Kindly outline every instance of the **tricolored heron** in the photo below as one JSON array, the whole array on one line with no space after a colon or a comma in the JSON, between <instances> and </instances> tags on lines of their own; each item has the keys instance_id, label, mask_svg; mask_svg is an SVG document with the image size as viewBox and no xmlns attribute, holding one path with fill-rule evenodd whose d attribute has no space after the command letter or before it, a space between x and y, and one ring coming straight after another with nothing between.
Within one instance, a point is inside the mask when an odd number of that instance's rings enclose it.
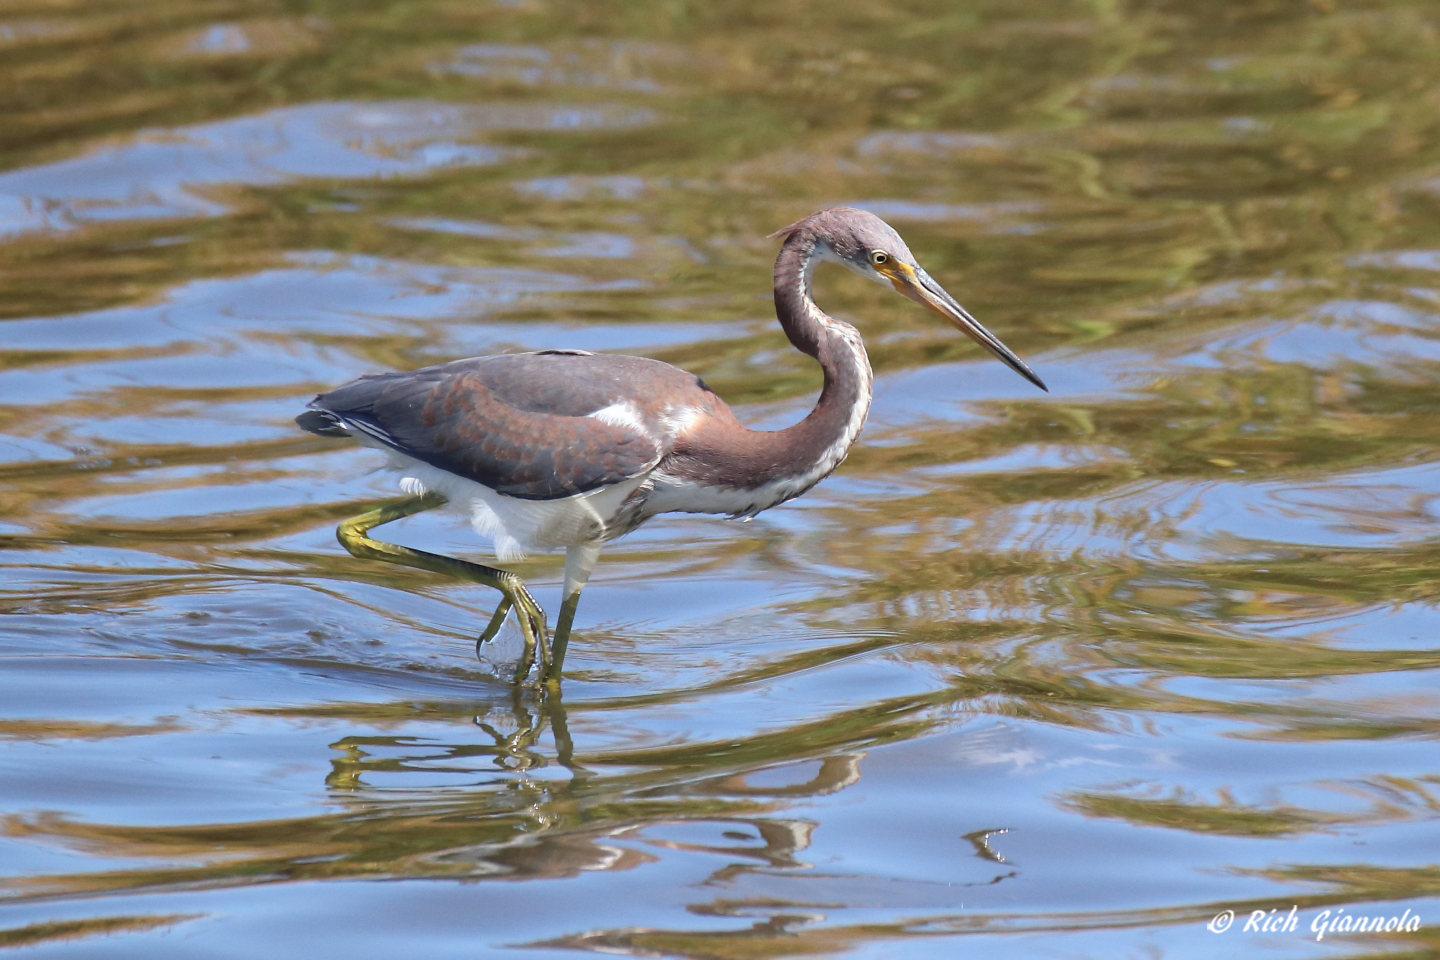
<instances>
[{"instance_id":1,"label":"tricolored heron","mask_svg":"<svg viewBox=\"0 0 1440 960\"><path fill-rule=\"evenodd\" d=\"M793 346L820 362L824 386L812 412L796 425L777 431L751 431L699 377L656 360L565 349L464 359L408 372L364 376L316 397L296 423L322 436L350 437L387 452L409 498L342 522L336 536L351 554L455 574L494 587L503 597L478 643L492 639L513 608L526 644L515 682L526 679L539 651L541 683L558 682L579 596L605 544L662 512L707 513L745 519L805 492L837 468L861 430L872 398L872 371L857 329L825 314L812 299L811 275L820 261L834 262L894 289L944 317L1037 387L1048 389L1033 371L961 306L919 266L905 243L891 227L867 211L842 207L821 211L775 233L784 240L773 271L777 318ZM370 539L366 534L376 526L445 504L468 515L476 531L492 539L500 562L521 558L527 551L566 547L563 604L551 644L543 611L515 573Z\"/></svg>"}]
</instances>

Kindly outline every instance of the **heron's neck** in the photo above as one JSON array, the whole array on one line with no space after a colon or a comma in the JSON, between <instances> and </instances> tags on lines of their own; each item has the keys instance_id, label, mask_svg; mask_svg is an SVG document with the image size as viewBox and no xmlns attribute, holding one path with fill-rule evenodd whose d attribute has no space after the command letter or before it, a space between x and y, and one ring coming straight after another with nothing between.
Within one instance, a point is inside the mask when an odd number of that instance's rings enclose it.
<instances>
[{"instance_id":1,"label":"heron's neck","mask_svg":"<svg viewBox=\"0 0 1440 960\"><path fill-rule=\"evenodd\" d=\"M827 475L841 462L863 426L871 403L873 375L863 343L856 328L827 316L812 299L811 276L821 254L814 239L799 232L787 238L775 264L775 301L778 320L794 347L818 360L824 374L824 385L816 406L802 422L774 434L776 444L790 451L791 463L802 460L812 465L803 470L807 487Z\"/></svg>"},{"instance_id":2,"label":"heron's neck","mask_svg":"<svg viewBox=\"0 0 1440 960\"><path fill-rule=\"evenodd\" d=\"M827 316L816 306L810 292L810 273L817 256L814 239L793 235L787 238L775 266L775 299L779 321L794 345L821 363L825 383L816 406L801 422L780 431L748 430L732 415L703 420L679 441L663 470L671 479L720 492L709 499L686 496L672 505L653 504L658 513L670 510L751 515L804 492L839 466L862 427L871 401L872 372L858 332L852 327Z\"/></svg>"}]
</instances>

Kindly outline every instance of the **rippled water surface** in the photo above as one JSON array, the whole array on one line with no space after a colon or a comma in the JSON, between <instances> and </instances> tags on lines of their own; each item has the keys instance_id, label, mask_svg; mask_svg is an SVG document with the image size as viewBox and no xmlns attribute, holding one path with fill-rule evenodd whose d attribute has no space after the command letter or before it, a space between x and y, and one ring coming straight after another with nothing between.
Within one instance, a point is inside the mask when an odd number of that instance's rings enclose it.
<instances>
[{"instance_id":1,"label":"rippled water surface","mask_svg":"<svg viewBox=\"0 0 1440 960\"><path fill-rule=\"evenodd\" d=\"M473 0L13 2L0 4L0 942L29 957L671 956L676 957L1428 957L1440 952L1440 586L1440 6L1421 0L1233 0L1229 2ZM490 352L567 347L655 356L699 373L753 425L788 425L812 404L821 376L775 326L769 288L775 228L837 202L867 206L900 229L929 270L1048 380L1046 396L883 287L822 268L818 299L865 331L878 378L870 425L846 464L807 496L745 523L664 517L608 548L581 606L562 697L517 692L485 675L472 650L496 597L486 588L349 557L333 539L337 521L399 494L376 453L298 432L291 419L315 392L359 374ZM461 521L427 514L385 529L397 542L481 557L484 546ZM1419 932L1312 934L1322 911L1423 920ZM559 606L559 557L517 564L551 612ZM1297 931L1244 931L1250 911L1294 908ZM1225 933L1206 928L1226 908L1239 916Z\"/></svg>"}]
</instances>

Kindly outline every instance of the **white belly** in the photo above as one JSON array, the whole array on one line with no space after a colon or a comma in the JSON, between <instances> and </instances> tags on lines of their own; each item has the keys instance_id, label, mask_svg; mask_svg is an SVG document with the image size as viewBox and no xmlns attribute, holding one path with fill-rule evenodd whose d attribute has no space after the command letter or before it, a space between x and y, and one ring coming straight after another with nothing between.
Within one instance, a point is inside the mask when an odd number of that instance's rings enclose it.
<instances>
[{"instance_id":1,"label":"white belly","mask_svg":"<svg viewBox=\"0 0 1440 960\"><path fill-rule=\"evenodd\" d=\"M390 456L390 467L400 472L400 487L412 495L430 492L446 497L450 509L467 516L477 533L493 542L495 557L502 562L517 560L532 552L599 543L605 539L607 528L625 501L644 480L643 476L574 496L551 500L528 500L504 496L487 487L383 447Z\"/></svg>"}]
</instances>

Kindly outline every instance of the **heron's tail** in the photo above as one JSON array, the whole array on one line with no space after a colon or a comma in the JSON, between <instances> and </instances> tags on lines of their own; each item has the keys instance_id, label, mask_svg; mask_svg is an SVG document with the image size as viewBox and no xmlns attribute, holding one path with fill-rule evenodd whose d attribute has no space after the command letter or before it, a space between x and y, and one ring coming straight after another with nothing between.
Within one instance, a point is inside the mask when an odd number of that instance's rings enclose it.
<instances>
[{"instance_id":1,"label":"heron's tail","mask_svg":"<svg viewBox=\"0 0 1440 960\"><path fill-rule=\"evenodd\" d=\"M339 438L351 437L352 435L345 427L340 419L327 411L312 409L304 412L295 418L297 425L307 431L320 436Z\"/></svg>"}]
</instances>

